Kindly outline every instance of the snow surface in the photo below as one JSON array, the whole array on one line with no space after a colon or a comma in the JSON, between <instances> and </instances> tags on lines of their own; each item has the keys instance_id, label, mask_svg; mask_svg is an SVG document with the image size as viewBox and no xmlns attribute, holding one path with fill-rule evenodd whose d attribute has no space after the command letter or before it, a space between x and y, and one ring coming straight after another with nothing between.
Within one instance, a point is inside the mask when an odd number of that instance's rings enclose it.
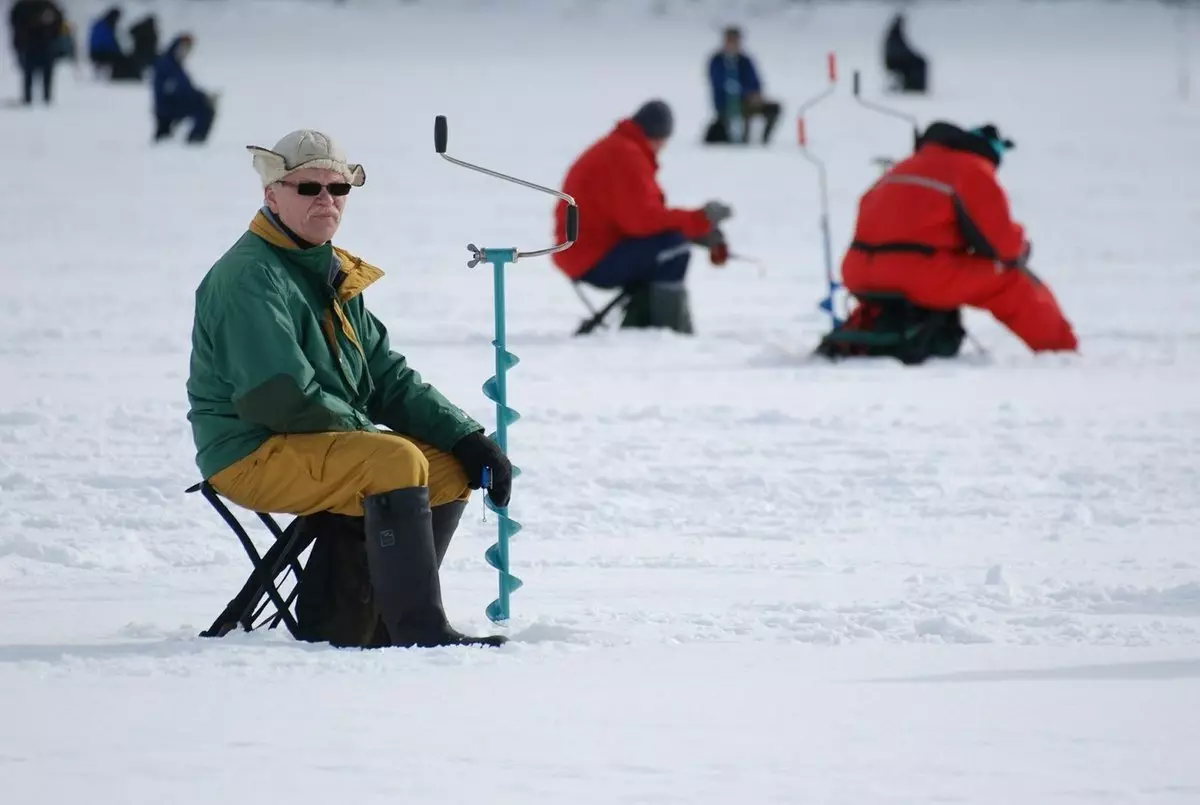
<instances>
[{"instance_id":1,"label":"snow surface","mask_svg":"<svg viewBox=\"0 0 1200 805\"><path fill-rule=\"evenodd\" d=\"M796 106L823 88L825 52L837 51L842 83L808 118L812 148L828 160L834 251L847 243L857 196L877 174L872 157L905 153L908 127L855 105L846 80L859 67L867 95L881 101L877 48L890 6L741 3L618 1L239 3L152 3L164 32L195 30L194 77L222 94L220 120L207 147L151 146L146 87L104 86L61 70L56 107L0 110L5 178L0 348L0 798L2 803L420 802L571 803L1195 803L1200 801L1200 324L1200 99L1178 96L1183 38L1200 36L1200 20L1155 3L928 3L910 11L911 38L933 56L933 96L892 102L922 119L996 120L1019 142L1001 174L1034 241L1036 268L1055 290L1082 339L1081 355L1036 357L984 315L967 321L988 354L912 370L888 362L833 367L804 360L825 327L817 181L792 138ZM367 167L368 184L353 194L338 242L390 272L367 296L415 367L480 420L494 421L479 384L491 374L491 288L487 268L468 270L466 244L549 246L549 199L449 165L432 153L432 117L449 115L451 154L553 186L575 153L652 95L674 104L679 134L663 157L661 176L674 204L726 198L738 213L727 229L734 248L764 261L712 270L698 253L690 276L698 336L611 332L571 339L583 307L545 258L510 268L510 343L523 362L510 374L512 455L521 467L512 512L525 528L513 546L513 569L522 579L505 649L353 652L293 643L282 631L198 639L250 567L234 539L202 500L182 493L196 478L184 394L194 285L255 213L258 192L245 144L269 145L295 126L327 128ZM736 17L787 117L772 147L741 152L699 147L707 110L702 64L727 18ZM496 529L476 498L443 572L448 608L460 628L484 631L496 576L481 558ZM67 8L84 25L104 4L73 2Z\"/></svg>"}]
</instances>

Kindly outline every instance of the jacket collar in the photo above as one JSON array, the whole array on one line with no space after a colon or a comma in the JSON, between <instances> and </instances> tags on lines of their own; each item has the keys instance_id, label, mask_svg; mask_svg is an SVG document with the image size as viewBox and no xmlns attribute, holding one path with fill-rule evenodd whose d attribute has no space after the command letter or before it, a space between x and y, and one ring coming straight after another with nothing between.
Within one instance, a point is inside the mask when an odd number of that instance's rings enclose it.
<instances>
[{"instance_id":1,"label":"jacket collar","mask_svg":"<svg viewBox=\"0 0 1200 805\"><path fill-rule=\"evenodd\" d=\"M303 249L285 232L282 225L265 205L250 222L249 231L275 248L285 252L288 260L308 271L317 274L342 302L348 302L384 275L382 270L339 248L327 243Z\"/></svg>"},{"instance_id":2,"label":"jacket collar","mask_svg":"<svg viewBox=\"0 0 1200 805\"><path fill-rule=\"evenodd\" d=\"M632 142L643 152L650 161L656 171L658 167L657 156L651 147L649 140L639 126L631 119L624 119L618 122L614 130L614 134Z\"/></svg>"}]
</instances>

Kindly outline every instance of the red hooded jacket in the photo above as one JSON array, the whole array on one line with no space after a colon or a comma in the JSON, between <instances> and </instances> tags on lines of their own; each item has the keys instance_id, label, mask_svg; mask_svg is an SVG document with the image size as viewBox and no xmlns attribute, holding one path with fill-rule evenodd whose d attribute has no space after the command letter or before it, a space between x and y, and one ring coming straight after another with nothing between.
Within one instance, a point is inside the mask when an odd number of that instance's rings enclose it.
<instances>
[{"instance_id":1,"label":"red hooded jacket","mask_svg":"<svg viewBox=\"0 0 1200 805\"><path fill-rule=\"evenodd\" d=\"M1025 246L1024 229L1012 219L1007 199L995 176L996 158L985 152L984 141L947 126L945 131L932 129L916 153L894 166L860 199L854 242L843 263L843 275L848 287L875 285L871 277L911 272L911 281L920 285L922 267L930 264L991 267L998 262L1012 266L1019 261Z\"/></svg>"},{"instance_id":2,"label":"red hooded jacket","mask_svg":"<svg viewBox=\"0 0 1200 805\"><path fill-rule=\"evenodd\" d=\"M915 304L934 309L949 309L967 305L987 310L1034 350L1076 350L1078 341L1049 288L1026 269L1028 254L1023 228L1012 219L1008 201L994 174L1001 157L983 140L947 123L935 123L927 130L915 154L894 166L861 198L854 240L842 263L842 282L851 293L899 292Z\"/></svg>"},{"instance_id":3,"label":"red hooded jacket","mask_svg":"<svg viewBox=\"0 0 1200 805\"><path fill-rule=\"evenodd\" d=\"M646 136L631 119L619 121L612 132L589 147L569 169L563 183L562 192L573 197L579 207L579 230L577 240L572 247L551 256L555 265L572 279L579 279L611 249L624 239L649 236L676 229L690 240L708 233L711 225L702 210L669 209L656 179L657 161ZM555 210L555 235L558 243L565 239L565 202L560 201Z\"/></svg>"}]
</instances>

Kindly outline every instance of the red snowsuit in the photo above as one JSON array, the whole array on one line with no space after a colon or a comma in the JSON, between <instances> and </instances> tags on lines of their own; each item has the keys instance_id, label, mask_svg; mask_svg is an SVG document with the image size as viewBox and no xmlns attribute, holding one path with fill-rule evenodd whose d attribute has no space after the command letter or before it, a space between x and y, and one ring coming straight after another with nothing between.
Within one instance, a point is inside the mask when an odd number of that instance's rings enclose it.
<instances>
[{"instance_id":1,"label":"red snowsuit","mask_svg":"<svg viewBox=\"0 0 1200 805\"><path fill-rule=\"evenodd\" d=\"M843 283L851 293L890 291L903 294L911 303L933 309L950 309L965 305L985 309L1035 351L1076 350L1077 340L1049 288L1024 267L1027 245L1022 227L1011 219L1007 198L994 177L998 159L984 140L947 124L932 125L915 154L894 166L861 198L853 244L842 262Z\"/></svg>"},{"instance_id":2,"label":"red snowsuit","mask_svg":"<svg viewBox=\"0 0 1200 805\"><path fill-rule=\"evenodd\" d=\"M574 246L551 256L554 264L572 279L579 279L610 250L624 239L649 236L669 231L679 231L688 241L710 232L710 223L702 210L669 209L665 204L665 197L656 180L657 161L646 136L631 119L619 121L612 132L590 146L569 169L564 180L562 192L574 198L579 208L579 232ZM555 211L557 243L565 239L565 202L559 201Z\"/></svg>"}]
</instances>

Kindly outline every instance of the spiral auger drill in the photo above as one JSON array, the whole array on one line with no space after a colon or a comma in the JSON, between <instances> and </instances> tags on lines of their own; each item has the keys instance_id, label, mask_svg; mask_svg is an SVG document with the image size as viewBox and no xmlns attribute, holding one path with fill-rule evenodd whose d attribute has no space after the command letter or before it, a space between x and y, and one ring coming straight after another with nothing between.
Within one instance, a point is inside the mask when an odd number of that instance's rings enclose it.
<instances>
[{"instance_id":1,"label":"spiral auger drill","mask_svg":"<svg viewBox=\"0 0 1200 805\"><path fill-rule=\"evenodd\" d=\"M472 255L467 267L472 268L481 263L491 263L493 270L495 374L483 384L483 393L496 404L496 431L490 436L505 454L509 454L507 437L508 427L518 421L520 414L507 405L507 371L519 364L518 356L507 349L506 336L505 266L517 262L519 258L542 256L565 250L575 242L578 231L578 208L573 198L557 191L456 159L447 154L448 128L446 117L439 114L435 119L435 150L446 160L460 166L554 196L566 202L566 240L551 247L533 251L521 251L516 248L481 248L472 243L466 246ZM520 531L522 525L508 515L508 506L496 506L488 494L484 504L498 516L498 539L485 553L486 560L499 573L499 595L486 608L487 617L493 622L507 621L510 616L510 594L522 586L522 581L510 572L509 539ZM480 485L486 490L491 490L486 469ZM514 464L511 472L514 479L520 474L519 468Z\"/></svg>"}]
</instances>

